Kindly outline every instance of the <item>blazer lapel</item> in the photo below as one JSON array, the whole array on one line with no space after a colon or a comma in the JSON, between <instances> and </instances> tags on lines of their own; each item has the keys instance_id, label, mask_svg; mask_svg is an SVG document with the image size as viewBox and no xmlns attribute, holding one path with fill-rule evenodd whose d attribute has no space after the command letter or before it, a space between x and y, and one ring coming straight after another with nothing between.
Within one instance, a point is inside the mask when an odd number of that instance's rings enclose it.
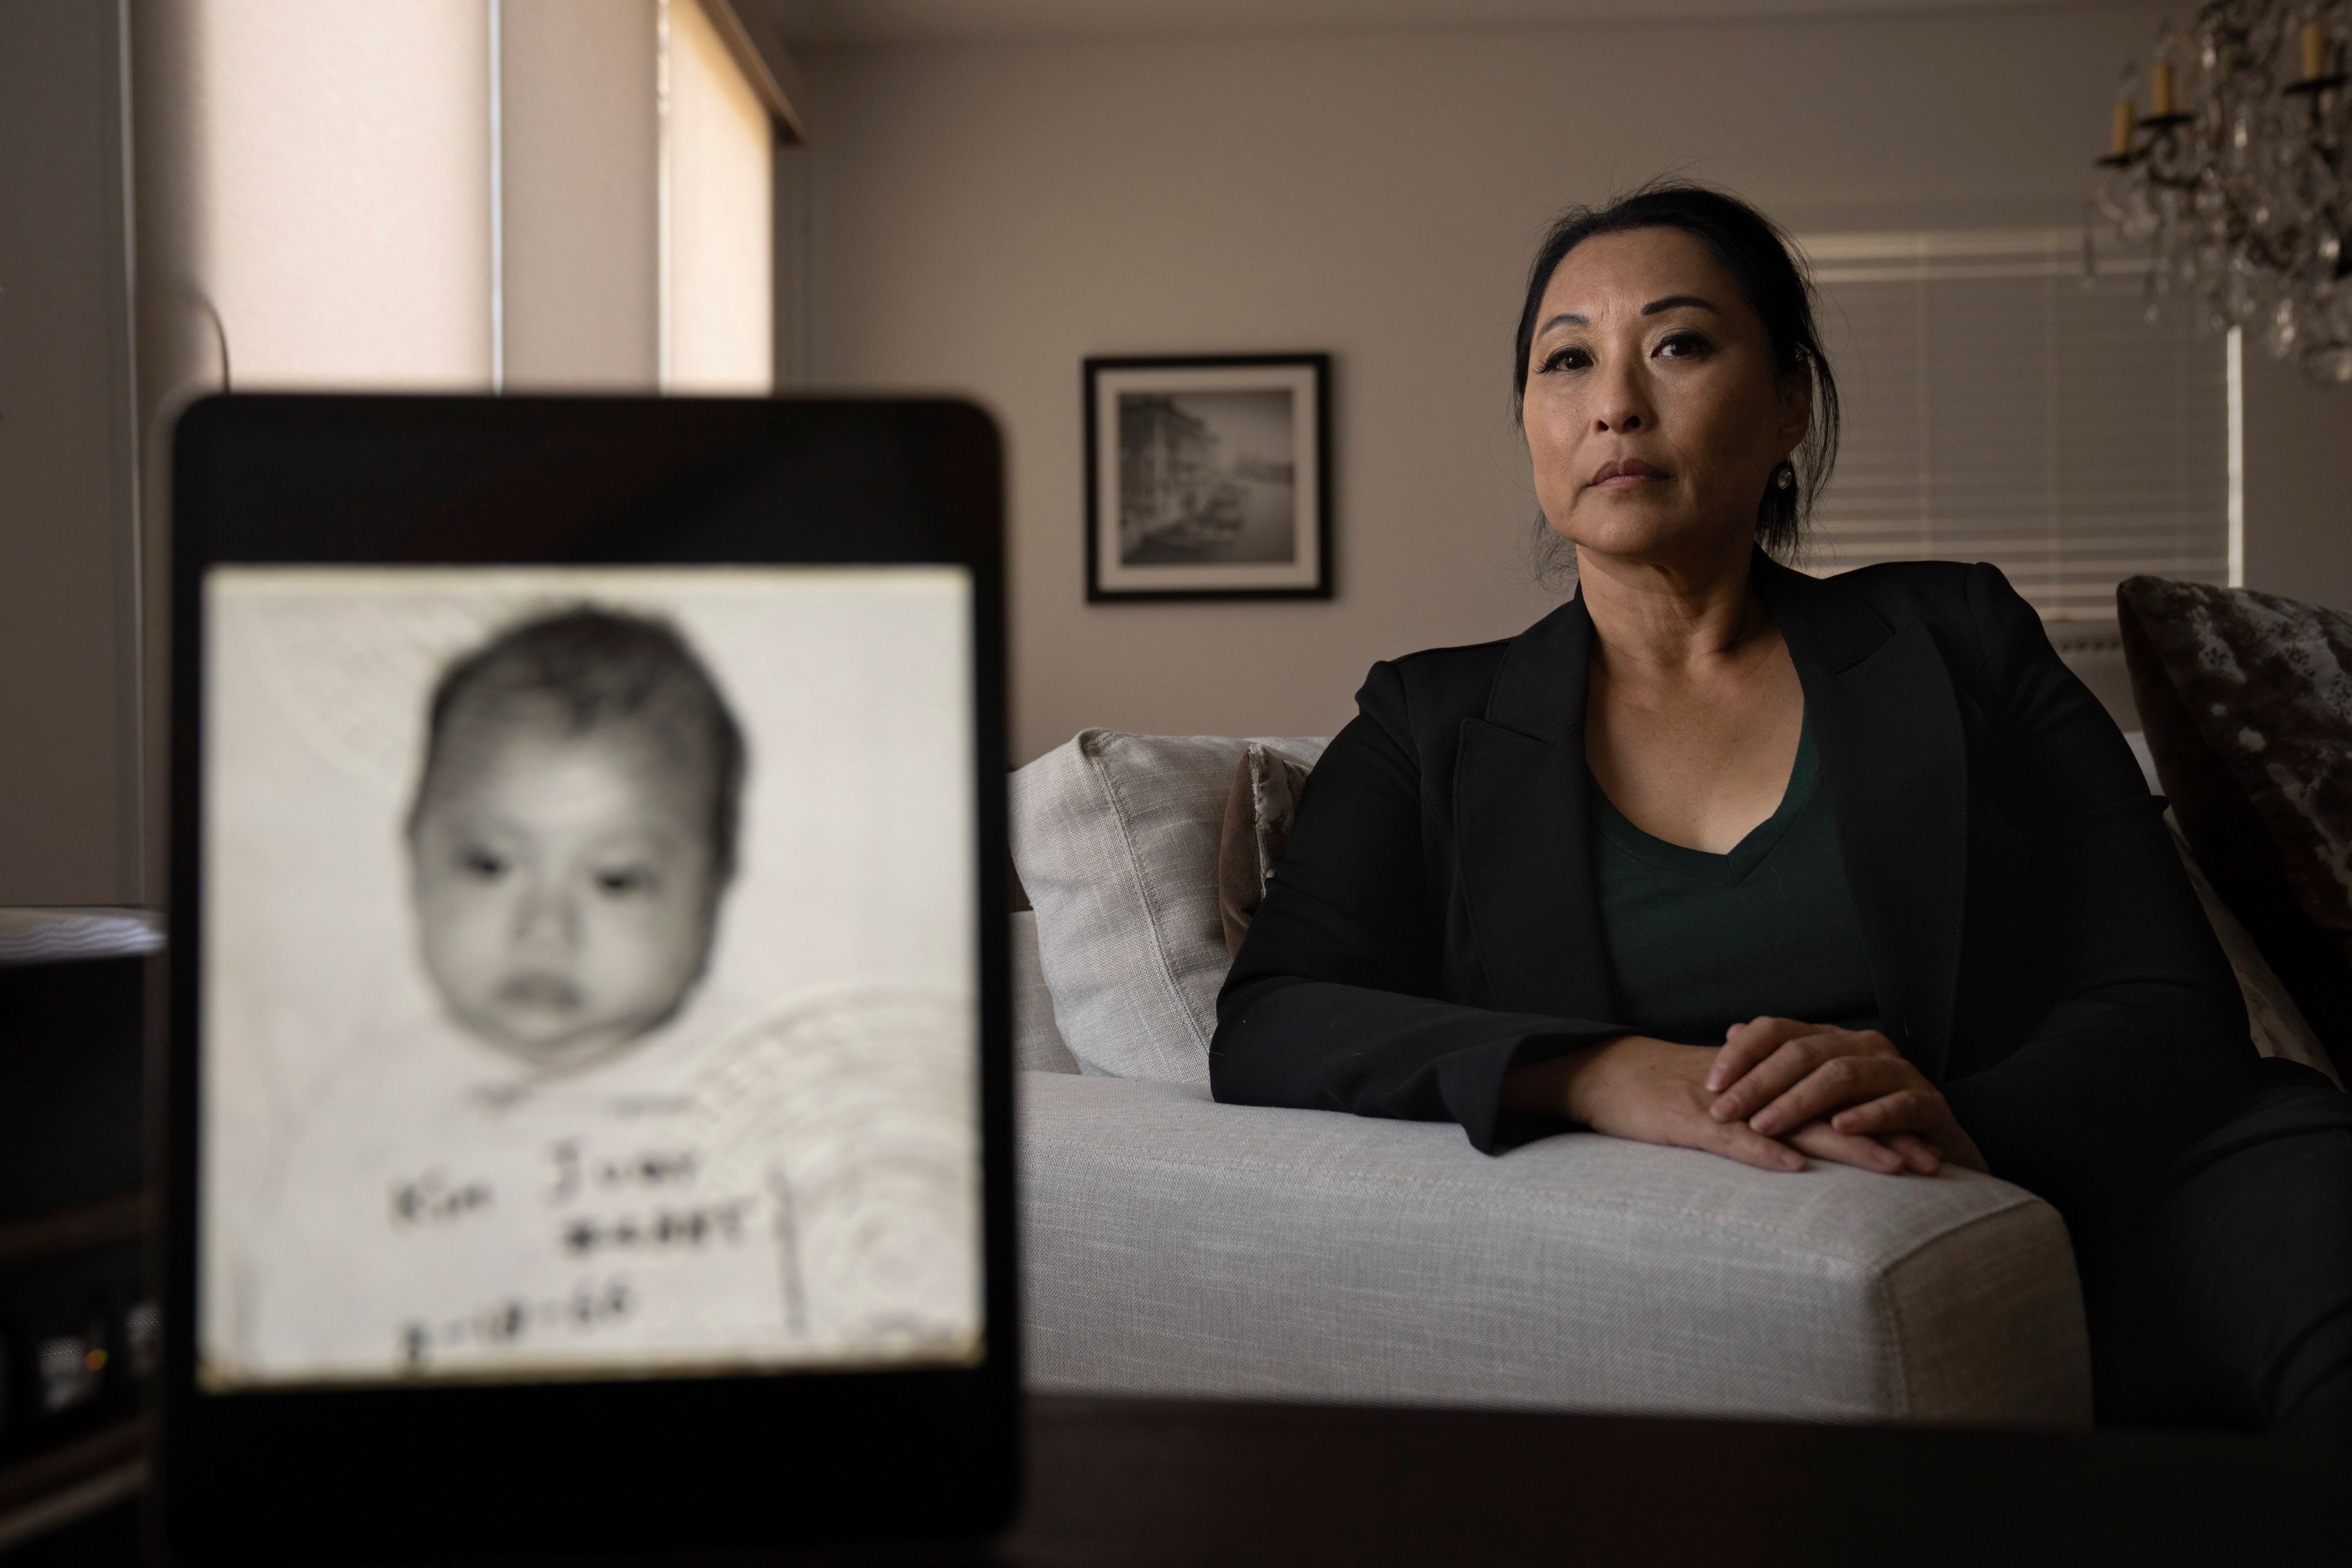
<instances>
[{"instance_id":1,"label":"blazer lapel","mask_svg":"<svg viewBox=\"0 0 2352 1568\"><path fill-rule=\"evenodd\" d=\"M1483 716L1463 720L1455 778L1455 822L1464 885L1491 1008L1605 1021L1614 1008L1590 856L1588 789L1583 733L1591 623L1580 596L1515 638Z\"/></svg>"},{"instance_id":2,"label":"blazer lapel","mask_svg":"<svg viewBox=\"0 0 2352 1568\"><path fill-rule=\"evenodd\" d=\"M1801 679L1837 828L1847 879L1886 1029L1925 1074L1940 1082L1948 1057L1957 995L1968 860L1968 760L1958 700L1942 652L1921 621L1894 632L1853 594L1778 565L1759 553L1755 580L1783 636Z\"/></svg>"}]
</instances>

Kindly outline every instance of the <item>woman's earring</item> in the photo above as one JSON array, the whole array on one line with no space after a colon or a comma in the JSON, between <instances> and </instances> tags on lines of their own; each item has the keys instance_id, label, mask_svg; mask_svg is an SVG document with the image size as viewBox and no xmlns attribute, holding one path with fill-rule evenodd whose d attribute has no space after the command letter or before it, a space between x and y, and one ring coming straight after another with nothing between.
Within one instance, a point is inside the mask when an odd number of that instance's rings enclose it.
<instances>
[{"instance_id":1,"label":"woman's earring","mask_svg":"<svg viewBox=\"0 0 2352 1568\"><path fill-rule=\"evenodd\" d=\"M1777 487L1783 490L1792 489L1797 482L1792 464L1785 461L1778 469L1776 480Z\"/></svg>"}]
</instances>

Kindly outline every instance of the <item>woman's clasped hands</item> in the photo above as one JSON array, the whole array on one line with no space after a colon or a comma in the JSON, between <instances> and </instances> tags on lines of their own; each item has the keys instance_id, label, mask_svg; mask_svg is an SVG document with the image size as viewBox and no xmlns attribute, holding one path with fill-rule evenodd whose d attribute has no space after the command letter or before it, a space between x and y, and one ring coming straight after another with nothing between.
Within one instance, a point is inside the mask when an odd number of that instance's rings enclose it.
<instances>
[{"instance_id":1,"label":"woman's clasped hands","mask_svg":"<svg viewBox=\"0 0 2352 1568\"><path fill-rule=\"evenodd\" d=\"M1530 1109L1549 1109L1603 1133L1656 1143L1700 1148L1768 1170L1801 1171L1807 1156L1885 1173L1934 1173L1946 1161L1982 1172L1986 1162L1938 1089L1882 1033L1761 1016L1730 1026L1721 1047L1683 1046L1641 1036L1623 1037L1513 1076L1511 1102Z\"/></svg>"},{"instance_id":2,"label":"woman's clasped hands","mask_svg":"<svg viewBox=\"0 0 2352 1568\"><path fill-rule=\"evenodd\" d=\"M1707 1114L1718 1123L1743 1123L1755 1133L1780 1141L1816 1157L1890 1173L1906 1170L1932 1175L1946 1160L1981 1172L1986 1168L1980 1151L1957 1120L1941 1091L1878 1030L1851 1030L1779 1017L1760 1016L1730 1026L1702 1082L1713 1098Z\"/></svg>"}]
</instances>

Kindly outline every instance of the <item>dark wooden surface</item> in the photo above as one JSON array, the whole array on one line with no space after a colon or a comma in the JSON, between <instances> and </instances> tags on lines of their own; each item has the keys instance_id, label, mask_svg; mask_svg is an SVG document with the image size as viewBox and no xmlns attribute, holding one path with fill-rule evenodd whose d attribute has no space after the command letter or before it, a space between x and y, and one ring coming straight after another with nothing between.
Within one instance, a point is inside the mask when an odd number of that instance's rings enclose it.
<instances>
[{"instance_id":1,"label":"dark wooden surface","mask_svg":"<svg viewBox=\"0 0 2352 1568\"><path fill-rule=\"evenodd\" d=\"M1859 1563L1891 1568L1926 1563L2352 1562L2352 1457L2248 1438L2147 1434L2028 1434L1488 1413L1075 1401L1038 1401L1033 1415L1032 1500L1003 1554L1019 1565L1087 1563Z\"/></svg>"},{"instance_id":2,"label":"dark wooden surface","mask_svg":"<svg viewBox=\"0 0 2352 1568\"><path fill-rule=\"evenodd\" d=\"M2352 1561L2352 1456L2252 1438L2171 1434L2035 1434L1493 1413L1040 1397L1030 1402L1030 1497L1016 1527L995 1544L676 1561L715 1563L1094 1565L1554 1563L1869 1563L1874 1568L2027 1562L2297 1564ZM9 1566L132 1560L138 1532L129 1510L118 1510L12 1554Z\"/></svg>"}]
</instances>

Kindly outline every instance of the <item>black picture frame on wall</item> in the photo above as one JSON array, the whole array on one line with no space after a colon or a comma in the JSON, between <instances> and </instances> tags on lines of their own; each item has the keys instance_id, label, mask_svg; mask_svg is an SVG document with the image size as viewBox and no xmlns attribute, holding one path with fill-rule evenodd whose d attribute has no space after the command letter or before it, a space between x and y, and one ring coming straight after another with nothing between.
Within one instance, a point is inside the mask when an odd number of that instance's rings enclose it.
<instances>
[{"instance_id":1,"label":"black picture frame on wall","mask_svg":"<svg viewBox=\"0 0 2352 1568\"><path fill-rule=\"evenodd\" d=\"M1086 465L1086 579L1088 602L1254 598L1326 599L1332 597L1329 354L1293 353L1087 358L1083 389Z\"/></svg>"}]
</instances>

